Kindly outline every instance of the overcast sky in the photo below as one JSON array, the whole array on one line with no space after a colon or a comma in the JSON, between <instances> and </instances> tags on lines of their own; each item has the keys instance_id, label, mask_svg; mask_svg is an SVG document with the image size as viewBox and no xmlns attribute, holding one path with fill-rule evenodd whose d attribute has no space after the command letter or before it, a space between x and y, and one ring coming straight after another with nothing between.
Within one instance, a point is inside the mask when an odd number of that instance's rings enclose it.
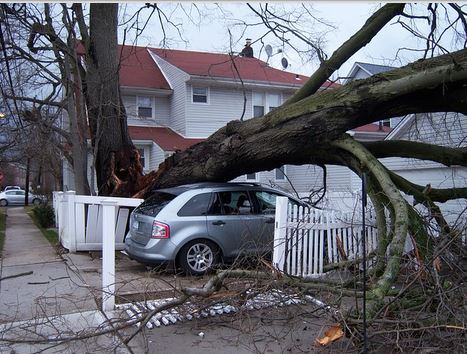
<instances>
[{"instance_id":1,"label":"overcast sky","mask_svg":"<svg viewBox=\"0 0 467 354\"><path fill-rule=\"evenodd\" d=\"M245 38L250 38L255 41L264 34L265 30L264 26L248 27L243 33L240 27L234 25L239 19L249 22L257 22L245 3L237 2L219 2L224 14L217 10L212 2L196 3L196 8L189 3L183 3L183 9L174 3L158 3L176 24L180 24L179 28L186 42L180 40L178 33L168 25L164 27L169 38L168 47L174 49L190 50L226 53L230 51L229 28L233 38L232 51L239 52L243 47ZM350 1L342 2L306 2L312 6L313 15L320 18L334 28L315 22L310 24L305 28L312 28L312 32L321 34L317 37L325 43L325 52L329 55L362 26L371 14L381 6L379 3L371 3ZM398 66L405 64L415 58L415 53L408 51L397 52L400 47L423 47L423 42L416 39L400 26L392 21L368 45L355 55L338 72L338 76L346 76L355 61L359 61L385 65ZM310 76L319 63L315 60L304 63L290 48L282 47L276 39L270 37L264 39L264 44L270 44L273 48L274 55L269 61L270 65L281 69L281 60L284 56L290 64L286 70ZM160 47L163 36L157 16L153 16L142 36L138 40L138 45ZM297 2L285 2L281 3L272 3L272 6L286 6L288 10L299 9L302 4ZM253 43L254 55L266 61L267 57L264 51L260 54L261 42ZM139 5L132 2L121 13L132 14ZM186 13L190 13L195 22L189 21ZM145 10L142 19L151 11ZM197 16L198 10L202 13L201 19ZM426 4L422 4L421 8L426 11ZM258 7L259 3L252 2L252 5ZM277 53L278 49L283 49L283 53ZM130 34L126 39L133 38Z\"/></svg>"}]
</instances>

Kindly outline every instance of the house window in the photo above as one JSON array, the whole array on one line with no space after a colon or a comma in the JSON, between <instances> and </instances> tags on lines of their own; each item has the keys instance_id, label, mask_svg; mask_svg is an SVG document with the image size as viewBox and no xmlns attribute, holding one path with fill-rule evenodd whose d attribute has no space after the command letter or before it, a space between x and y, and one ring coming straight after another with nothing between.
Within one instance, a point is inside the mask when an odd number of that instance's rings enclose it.
<instances>
[{"instance_id":1,"label":"house window","mask_svg":"<svg viewBox=\"0 0 467 354\"><path fill-rule=\"evenodd\" d=\"M204 87L193 87L192 90L192 99L193 103L208 103L208 88Z\"/></svg>"},{"instance_id":2,"label":"house window","mask_svg":"<svg viewBox=\"0 0 467 354\"><path fill-rule=\"evenodd\" d=\"M391 127L391 120L389 119L385 119L381 121L383 126L387 127Z\"/></svg>"},{"instance_id":3,"label":"house window","mask_svg":"<svg viewBox=\"0 0 467 354\"><path fill-rule=\"evenodd\" d=\"M253 99L253 117L260 117L278 107L281 105L281 93L271 93L257 92L253 92L252 101Z\"/></svg>"},{"instance_id":4,"label":"house window","mask_svg":"<svg viewBox=\"0 0 467 354\"><path fill-rule=\"evenodd\" d=\"M269 112L278 107L281 105L281 95L279 94L270 94L272 93L268 94L267 102L268 104L269 110L268 110Z\"/></svg>"},{"instance_id":5,"label":"house window","mask_svg":"<svg viewBox=\"0 0 467 354\"><path fill-rule=\"evenodd\" d=\"M275 180L278 181L285 181L286 179L286 167L285 165L283 166L275 169Z\"/></svg>"},{"instance_id":6,"label":"house window","mask_svg":"<svg viewBox=\"0 0 467 354\"><path fill-rule=\"evenodd\" d=\"M138 148L138 150L140 157L140 162L143 168L143 170L146 170L147 167L145 163L146 163L145 153L145 149L143 148Z\"/></svg>"},{"instance_id":7,"label":"house window","mask_svg":"<svg viewBox=\"0 0 467 354\"><path fill-rule=\"evenodd\" d=\"M257 181L257 173L249 173L251 174L246 174L246 181Z\"/></svg>"},{"instance_id":8,"label":"house window","mask_svg":"<svg viewBox=\"0 0 467 354\"><path fill-rule=\"evenodd\" d=\"M253 92L253 97L252 95L253 103L253 117L260 117L264 115L265 113L265 98L263 93L255 92Z\"/></svg>"},{"instance_id":9,"label":"house window","mask_svg":"<svg viewBox=\"0 0 467 354\"><path fill-rule=\"evenodd\" d=\"M152 118L152 110L153 112L152 105L152 98L147 96L138 96L137 100L138 108L138 116L141 118Z\"/></svg>"}]
</instances>

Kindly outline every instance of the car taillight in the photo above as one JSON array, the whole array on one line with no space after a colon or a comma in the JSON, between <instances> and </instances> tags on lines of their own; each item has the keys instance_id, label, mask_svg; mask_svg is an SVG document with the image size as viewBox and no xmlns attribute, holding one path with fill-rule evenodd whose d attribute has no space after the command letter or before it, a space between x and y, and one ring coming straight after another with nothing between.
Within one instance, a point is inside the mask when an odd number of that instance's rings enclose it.
<instances>
[{"instance_id":1,"label":"car taillight","mask_svg":"<svg viewBox=\"0 0 467 354\"><path fill-rule=\"evenodd\" d=\"M170 234L170 229L168 225L155 221L153 222L152 233L151 238L158 239L164 239L169 238Z\"/></svg>"}]
</instances>

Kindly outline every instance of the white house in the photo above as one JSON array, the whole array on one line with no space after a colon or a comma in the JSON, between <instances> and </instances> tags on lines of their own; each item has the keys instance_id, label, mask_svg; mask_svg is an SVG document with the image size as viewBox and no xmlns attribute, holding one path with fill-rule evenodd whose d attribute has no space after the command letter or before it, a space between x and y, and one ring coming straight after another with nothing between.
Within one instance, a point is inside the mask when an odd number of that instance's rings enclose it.
<instances>
[{"instance_id":1,"label":"white house","mask_svg":"<svg viewBox=\"0 0 467 354\"><path fill-rule=\"evenodd\" d=\"M127 46L121 46L120 80L122 97L128 116L129 133L134 143L140 150L145 173L155 169L165 158L177 150L183 150L196 143L203 140L230 121L236 119L247 119L263 115L281 104L306 82L307 77L282 70L276 69L260 59L226 54ZM307 193L314 185L313 180L317 178L317 170L312 166L284 166L278 169L250 174L237 178L238 181L252 181L275 184L279 187L291 190L295 189L302 194ZM361 135L363 139L382 139L390 131L385 127L379 130L369 125L356 130L354 134ZM72 170L67 165L64 170L64 190L74 189ZM323 85L322 89L330 89L341 85L328 82ZM290 180L295 187L291 187Z\"/></svg>"},{"instance_id":2,"label":"white house","mask_svg":"<svg viewBox=\"0 0 467 354\"><path fill-rule=\"evenodd\" d=\"M390 127L394 129L382 139L389 140L407 140L457 148L462 147L467 147L467 116L450 112L441 113L415 114L404 117L396 117L373 124L374 130L384 127ZM429 185L433 188L444 188L467 187L467 168L459 166L447 167L438 163L409 158L393 158L379 159L387 168L412 182L422 186ZM343 167L334 167L328 173L328 186L331 198L328 198L329 205L334 206L342 201L342 195L360 190L362 181L351 171ZM467 199L459 199L443 203L438 203L449 222L467 224ZM393 67L356 62L348 74L346 83L354 80L361 79L386 71L394 69ZM349 201L346 207L352 207ZM359 140L364 140L361 135Z\"/></svg>"}]
</instances>

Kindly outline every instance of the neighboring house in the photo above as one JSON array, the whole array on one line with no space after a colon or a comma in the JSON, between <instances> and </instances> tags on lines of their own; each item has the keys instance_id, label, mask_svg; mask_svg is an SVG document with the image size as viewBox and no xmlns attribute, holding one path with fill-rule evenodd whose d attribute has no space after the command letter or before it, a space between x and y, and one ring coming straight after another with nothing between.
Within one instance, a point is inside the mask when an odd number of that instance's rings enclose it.
<instances>
[{"instance_id":1,"label":"neighboring house","mask_svg":"<svg viewBox=\"0 0 467 354\"><path fill-rule=\"evenodd\" d=\"M453 147L467 147L467 116L460 114L449 112L443 113L412 114L402 118L393 118L370 125L374 131L384 130L381 135L385 135L384 140L406 140L422 142L437 145ZM447 167L435 162L404 158L384 158L380 160L387 168L412 182L422 186L429 185L433 188L442 188L463 187L467 186L467 168L458 166ZM328 188L329 192L328 206L332 207L338 204L342 207L342 195L347 196L345 207L351 208L355 193L361 189L361 179L348 169L341 167L333 167L328 172ZM467 223L467 199L459 199L445 203L439 204L447 219L451 222ZM375 74L394 69L390 67L357 62L352 68L346 82L350 82L357 79L363 79ZM388 135L386 128L393 127ZM364 136L360 135L359 140L364 141ZM371 130L367 126L364 130ZM357 133L360 128L354 129Z\"/></svg>"},{"instance_id":2,"label":"neighboring house","mask_svg":"<svg viewBox=\"0 0 467 354\"><path fill-rule=\"evenodd\" d=\"M467 148L467 116L456 113L449 112L443 113L414 114L404 118L398 126L387 136L385 140L407 140L457 148L462 147ZM467 187L467 168L459 166L447 167L436 162L402 158L385 158L380 160L386 167L412 182L422 186L429 185L433 188L440 188ZM467 199L460 199L439 204L449 222L467 224Z\"/></svg>"}]
</instances>

